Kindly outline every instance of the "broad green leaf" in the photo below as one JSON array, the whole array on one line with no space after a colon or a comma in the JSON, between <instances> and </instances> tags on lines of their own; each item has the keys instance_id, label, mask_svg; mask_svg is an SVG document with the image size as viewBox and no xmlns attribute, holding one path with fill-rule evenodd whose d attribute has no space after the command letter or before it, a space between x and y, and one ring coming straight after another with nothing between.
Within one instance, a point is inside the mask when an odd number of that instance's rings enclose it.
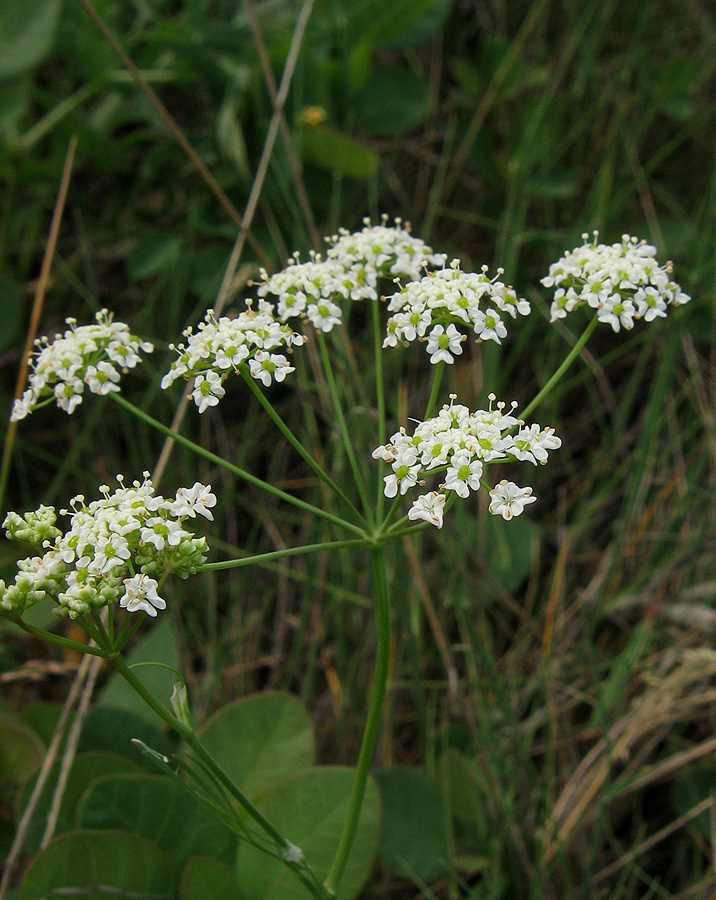
<instances>
[{"instance_id":1,"label":"broad green leaf","mask_svg":"<svg viewBox=\"0 0 716 900\"><path fill-rule=\"evenodd\" d=\"M311 723L303 705L298 699L285 692L259 694L239 700L219 710L200 730L199 737L206 748L242 791L253 798L287 776L305 769L314 763L314 747Z\"/></svg>"},{"instance_id":2,"label":"broad green leaf","mask_svg":"<svg viewBox=\"0 0 716 900\"><path fill-rule=\"evenodd\" d=\"M107 900L108 896L124 896L132 892L137 900L146 894L172 897L177 891L179 875L177 867L161 849L145 837L124 831L73 831L60 836L49 843L31 865L20 888L19 900L45 900L50 896L59 896L62 888L65 896L80 896L85 900ZM90 890L100 885L114 890Z\"/></svg>"},{"instance_id":3,"label":"broad green leaf","mask_svg":"<svg viewBox=\"0 0 716 900\"><path fill-rule=\"evenodd\" d=\"M441 755L437 766L438 778L445 802L451 815L460 822L470 825L477 825L482 834L485 827L484 809L486 804L486 789L481 783L475 764L459 750L451 748Z\"/></svg>"},{"instance_id":4,"label":"broad green leaf","mask_svg":"<svg viewBox=\"0 0 716 900\"><path fill-rule=\"evenodd\" d=\"M146 635L128 656L125 662L130 666L140 663L160 663L178 670L181 665L173 626L170 617L164 616L155 624L150 626ZM132 711L154 723L159 724L157 716L135 691L115 672L110 678L99 699L100 705L118 707ZM169 699L178 676L162 666L142 665L135 669L134 673L153 695L169 708Z\"/></svg>"},{"instance_id":5,"label":"broad green leaf","mask_svg":"<svg viewBox=\"0 0 716 900\"><path fill-rule=\"evenodd\" d=\"M127 757L142 768L155 772L155 767L142 750L132 743L133 739L138 739L154 750L167 756L174 752L174 746L165 734L143 717L131 711L102 705L92 710L85 720L78 745L78 752L97 750L117 753Z\"/></svg>"},{"instance_id":6,"label":"broad green leaf","mask_svg":"<svg viewBox=\"0 0 716 900\"><path fill-rule=\"evenodd\" d=\"M139 766L124 755L100 751L90 751L76 756L69 771L55 827L55 836L74 829L76 824L75 817L78 803L83 794L97 778L110 774L138 772ZM24 843L24 849L30 855L34 855L39 849L59 772L59 762L54 767L43 790L40 795L35 812ZM20 802L20 809L25 809L36 780L33 779L25 785Z\"/></svg>"},{"instance_id":7,"label":"broad green leaf","mask_svg":"<svg viewBox=\"0 0 716 900\"><path fill-rule=\"evenodd\" d=\"M8 783L20 785L26 781L39 769L45 754L44 745L36 733L28 726L18 722L5 720L0 722L0 785Z\"/></svg>"},{"instance_id":8,"label":"broad green leaf","mask_svg":"<svg viewBox=\"0 0 716 900\"><path fill-rule=\"evenodd\" d=\"M179 891L179 900L241 900L235 869L226 863L214 858L196 856L189 860L181 876Z\"/></svg>"},{"instance_id":9,"label":"broad green leaf","mask_svg":"<svg viewBox=\"0 0 716 900\"><path fill-rule=\"evenodd\" d=\"M416 881L431 881L441 876L445 871L448 861L448 854L445 824L445 814L438 787L419 769L404 767L394 767L376 772L375 777L380 790L383 810L383 827L380 848L380 859L393 874Z\"/></svg>"},{"instance_id":10,"label":"broad green leaf","mask_svg":"<svg viewBox=\"0 0 716 900\"><path fill-rule=\"evenodd\" d=\"M380 165L379 157L371 148L339 132L331 126L323 124L302 126L299 131L301 155L304 161L322 169L342 175L358 178L369 178L378 172Z\"/></svg>"},{"instance_id":11,"label":"broad green leaf","mask_svg":"<svg viewBox=\"0 0 716 900\"><path fill-rule=\"evenodd\" d=\"M348 17L346 27L349 41L353 42L364 40L375 48L384 48L401 45L405 36L409 35L410 30L442 3L438 0L378 0L353 0L345 6Z\"/></svg>"},{"instance_id":12,"label":"broad green leaf","mask_svg":"<svg viewBox=\"0 0 716 900\"><path fill-rule=\"evenodd\" d=\"M24 72L36 65L49 50L53 42L61 9L61 0L4 0L0 6L0 78L4 78Z\"/></svg>"},{"instance_id":13,"label":"broad green leaf","mask_svg":"<svg viewBox=\"0 0 716 900\"><path fill-rule=\"evenodd\" d=\"M59 704L38 701L30 703L23 709L22 715L23 721L32 728L46 746L50 743L53 737L61 716L63 707Z\"/></svg>"},{"instance_id":14,"label":"broad green leaf","mask_svg":"<svg viewBox=\"0 0 716 900\"><path fill-rule=\"evenodd\" d=\"M81 828L130 830L151 839L182 867L194 855L212 855L228 862L235 856L236 840L234 834L216 820L201 803L175 779L160 775L120 774L106 776L95 781L82 796L76 815L76 825Z\"/></svg>"},{"instance_id":15,"label":"broad green leaf","mask_svg":"<svg viewBox=\"0 0 716 900\"><path fill-rule=\"evenodd\" d=\"M494 578L509 592L514 591L528 576L532 566L534 544L539 542L539 526L524 516L505 522L502 518L487 516L485 520L485 536L484 559L487 567Z\"/></svg>"},{"instance_id":16,"label":"broad green leaf","mask_svg":"<svg viewBox=\"0 0 716 900\"><path fill-rule=\"evenodd\" d=\"M277 784L258 800L257 806L270 821L278 823L284 836L303 851L306 859L321 880L327 875L336 850L347 814L350 796L356 770L340 767L316 767L297 774ZM239 883L243 900L306 900L312 895L282 863L250 845L242 845L238 859ZM381 812L380 794L372 778L368 782L353 846L337 892L337 900L352 900L359 894L373 867L379 843Z\"/></svg>"},{"instance_id":17,"label":"broad green leaf","mask_svg":"<svg viewBox=\"0 0 716 900\"><path fill-rule=\"evenodd\" d=\"M179 259L181 252L181 240L178 236L161 233L145 234L129 255L128 262L129 277L133 280L138 281L158 275L173 268Z\"/></svg>"},{"instance_id":18,"label":"broad green leaf","mask_svg":"<svg viewBox=\"0 0 716 900\"><path fill-rule=\"evenodd\" d=\"M369 78L355 102L355 111L358 118L373 135L392 137L406 133L424 120L429 110L429 87L424 78L401 66L391 65L376 69Z\"/></svg>"}]
</instances>

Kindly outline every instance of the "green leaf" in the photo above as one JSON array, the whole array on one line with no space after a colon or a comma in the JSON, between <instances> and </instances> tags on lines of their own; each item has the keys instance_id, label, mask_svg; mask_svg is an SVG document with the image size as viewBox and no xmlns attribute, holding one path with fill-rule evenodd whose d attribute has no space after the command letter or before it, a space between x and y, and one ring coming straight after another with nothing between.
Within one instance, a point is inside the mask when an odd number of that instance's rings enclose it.
<instances>
[{"instance_id":1,"label":"green leaf","mask_svg":"<svg viewBox=\"0 0 716 900\"><path fill-rule=\"evenodd\" d=\"M379 68L373 72L356 100L355 111L358 118L372 134L388 137L392 137L404 134L422 122L427 116L429 109L429 88L427 82L419 75L401 66L390 65Z\"/></svg>"},{"instance_id":2,"label":"green leaf","mask_svg":"<svg viewBox=\"0 0 716 900\"><path fill-rule=\"evenodd\" d=\"M431 881L444 874L448 860L448 852L445 825L445 814L438 787L419 769L404 767L394 767L376 772L375 777L380 790L383 808L383 828L380 847L380 859L393 874L416 881Z\"/></svg>"},{"instance_id":3,"label":"green leaf","mask_svg":"<svg viewBox=\"0 0 716 900\"><path fill-rule=\"evenodd\" d=\"M140 740L148 746L164 755L169 756L174 752L174 746L165 734L143 717L129 710L105 706L94 708L85 719L78 746L78 752L87 752L91 750L99 750L117 753L127 757L144 770L155 771L155 766L146 756L144 752L132 743L133 738Z\"/></svg>"},{"instance_id":4,"label":"green leaf","mask_svg":"<svg viewBox=\"0 0 716 900\"><path fill-rule=\"evenodd\" d=\"M539 526L524 516L505 522L502 518L487 516L485 520L485 534L484 559L491 574L509 593L516 590L529 574L532 566L534 544L539 541Z\"/></svg>"},{"instance_id":5,"label":"green leaf","mask_svg":"<svg viewBox=\"0 0 716 900\"><path fill-rule=\"evenodd\" d=\"M45 754L44 745L36 733L29 727L19 722L3 720L0 724L0 784L10 783L16 785L21 785L26 781L39 769Z\"/></svg>"},{"instance_id":6,"label":"green leaf","mask_svg":"<svg viewBox=\"0 0 716 900\"><path fill-rule=\"evenodd\" d=\"M24 72L36 65L49 50L53 42L58 22L61 5L60 0L3 0L0 10L0 78L4 78Z\"/></svg>"},{"instance_id":7,"label":"green leaf","mask_svg":"<svg viewBox=\"0 0 716 900\"><path fill-rule=\"evenodd\" d=\"M335 853L348 810L350 796L356 770L340 767L317 767L297 774L277 784L258 800L257 806L270 821L279 823L282 834L303 851L305 858L322 881L326 877ZM268 857L265 853L250 845L241 846L238 861L239 883L243 900L305 900L312 896L281 861ZM381 810L380 795L373 779L367 782L365 797L358 822L355 840L337 891L337 900L353 900L360 892L372 870L379 843Z\"/></svg>"},{"instance_id":8,"label":"green leaf","mask_svg":"<svg viewBox=\"0 0 716 900\"><path fill-rule=\"evenodd\" d=\"M298 699L286 693L277 692L260 694L242 699L220 709L200 730L199 737L206 748L242 791L253 798L287 776L314 765L314 747L311 723L303 705Z\"/></svg>"},{"instance_id":9,"label":"green leaf","mask_svg":"<svg viewBox=\"0 0 716 900\"><path fill-rule=\"evenodd\" d=\"M378 172L380 165L379 157L371 148L339 132L331 126L323 124L302 126L298 132L300 139L300 152L304 161L322 169L342 175L358 178L370 178Z\"/></svg>"},{"instance_id":10,"label":"green leaf","mask_svg":"<svg viewBox=\"0 0 716 900\"><path fill-rule=\"evenodd\" d=\"M241 900L234 868L226 863L213 858L196 856L189 860L181 876L179 892L179 900Z\"/></svg>"},{"instance_id":11,"label":"green leaf","mask_svg":"<svg viewBox=\"0 0 716 900\"><path fill-rule=\"evenodd\" d=\"M22 718L35 732L46 746L51 742L63 711L63 705L39 701L29 703L22 712Z\"/></svg>"},{"instance_id":12,"label":"green leaf","mask_svg":"<svg viewBox=\"0 0 716 900\"><path fill-rule=\"evenodd\" d=\"M80 799L89 786L98 778L110 774L137 772L140 768L128 758L119 754L100 751L90 751L76 756L68 774L54 832L56 836L75 828L75 813ZM59 762L54 767L43 790L40 795L34 815L23 846L28 855L34 855L39 850L59 773ZM36 780L32 779L23 790L20 806L24 811Z\"/></svg>"},{"instance_id":13,"label":"green leaf","mask_svg":"<svg viewBox=\"0 0 716 900\"><path fill-rule=\"evenodd\" d=\"M180 666L180 659L173 626L170 617L166 616L150 628L147 634L128 656L125 662L130 666L144 662L160 663L178 670ZM104 706L120 707L132 711L153 723L157 722L157 716L119 674L114 673L100 695L99 703ZM169 702L176 676L170 671L160 666L147 666L143 665L135 669L134 673L154 696L162 701L169 709ZM145 741L151 746L151 741Z\"/></svg>"},{"instance_id":14,"label":"green leaf","mask_svg":"<svg viewBox=\"0 0 716 900\"><path fill-rule=\"evenodd\" d=\"M20 889L19 900L45 900L50 896L57 896L63 888L68 895L74 893L86 900L107 900L108 895L133 892L138 900L145 894L173 896L177 890L179 874L176 866L156 844L142 836L122 831L74 831L63 835L50 842L34 861L27 873ZM100 886L115 890L79 890Z\"/></svg>"},{"instance_id":15,"label":"green leaf","mask_svg":"<svg viewBox=\"0 0 716 900\"><path fill-rule=\"evenodd\" d=\"M235 856L236 840L234 834L216 820L195 797L186 790L178 780L160 775L121 774L107 776L96 780L83 795L77 812L76 823L80 828L130 830L151 839L182 867L194 855L212 855L228 862Z\"/></svg>"},{"instance_id":16,"label":"green leaf","mask_svg":"<svg viewBox=\"0 0 716 900\"><path fill-rule=\"evenodd\" d=\"M482 835L486 830L484 810L486 805L486 788L481 783L475 764L459 750L451 748L441 755L437 767L439 781L445 801L451 815L461 823L469 825L476 825Z\"/></svg>"},{"instance_id":17,"label":"green leaf","mask_svg":"<svg viewBox=\"0 0 716 900\"><path fill-rule=\"evenodd\" d=\"M442 16L446 15L450 5L449 0L378 0L354 0L350 4L346 4L348 19L346 27L350 42L364 40L375 48L384 48L401 46L406 42L425 40L439 26ZM436 10L439 10L437 17L431 20Z\"/></svg>"},{"instance_id":18,"label":"green leaf","mask_svg":"<svg viewBox=\"0 0 716 900\"><path fill-rule=\"evenodd\" d=\"M135 281L146 279L160 274L173 268L178 261L182 250L181 240L178 236L161 233L150 234L144 234L141 240L128 256L128 269L130 278Z\"/></svg>"}]
</instances>

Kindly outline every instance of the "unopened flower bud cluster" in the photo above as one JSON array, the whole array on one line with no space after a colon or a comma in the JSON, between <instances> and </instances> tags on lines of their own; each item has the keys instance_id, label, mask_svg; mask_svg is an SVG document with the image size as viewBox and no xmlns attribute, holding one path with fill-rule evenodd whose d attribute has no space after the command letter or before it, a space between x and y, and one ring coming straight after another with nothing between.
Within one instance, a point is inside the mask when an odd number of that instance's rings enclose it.
<instances>
[{"instance_id":1,"label":"unopened flower bud cluster","mask_svg":"<svg viewBox=\"0 0 716 900\"><path fill-rule=\"evenodd\" d=\"M599 320L609 324L615 332L633 327L634 321L642 318L649 322L658 317L665 317L668 305L679 306L691 299L672 278L672 263L660 266L656 259L656 248L632 236L624 234L620 242L609 245L598 243L598 232L594 231L591 243L586 233L582 235L583 245L567 253L558 261L550 266L549 275L541 280L543 286L556 289L551 308L551 322L556 321L584 304L596 309Z\"/></svg>"},{"instance_id":2,"label":"unopened flower bud cluster","mask_svg":"<svg viewBox=\"0 0 716 900\"><path fill-rule=\"evenodd\" d=\"M412 236L399 218L393 226L388 226L386 216L381 225L372 226L366 218L364 229L352 234L343 229L328 239L329 248L325 259L313 252L308 261L301 263L299 254L294 254L293 261L288 267L272 276L261 270L262 283L258 289L258 296L275 300L277 316L284 322L293 317L305 317L318 330L327 333L342 320L342 303L347 300L378 299L378 283L380 279L417 279L428 265L444 265L445 255L436 253L421 240Z\"/></svg>"},{"instance_id":3,"label":"unopened flower bud cluster","mask_svg":"<svg viewBox=\"0 0 716 900\"><path fill-rule=\"evenodd\" d=\"M205 537L196 538L185 526L186 520L200 515L212 520L216 498L209 487L197 482L192 488L180 488L173 499L166 499L156 493L147 472L144 481L125 487L121 476L116 476L120 486L112 493L107 485L100 488L103 497L87 504L81 494L71 500L71 511L61 510L61 515L70 515L70 528L64 533L55 526L55 508L43 506L23 517L10 512L3 523L9 538L29 543L44 551L43 555L20 560L15 583L7 586L0 580L0 610L16 616L47 596L58 604L54 612L73 618L95 613L103 607L116 603L130 612L143 611L153 617L167 604L157 591L169 573L185 578L205 562L207 547Z\"/></svg>"},{"instance_id":4,"label":"unopened flower bud cluster","mask_svg":"<svg viewBox=\"0 0 716 900\"><path fill-rule=\"evenodd\" d=\"M501 281L502 270L498 269L497 275L491 280L484 265L480 273L468 273L461 270L457 259L449 267L427 274L419 280L412 281L389 298L388 308L391 313L383 346L397 346L399 342L426 341L431 363L445 362L452 365L455 356L462 354L462 342L466 339L457 326L469 326L480 341L490 340L499 344L508 333L503 318L506 314L513 319L519 314L528 315L531 307L526 300L518 298L514 290Z\"/></svg>"},{"instance_id":5,"label":"unopened flower bud cluster","mask_svg":"<svg viewBox=\"0 0 716 900\"><path fill-rule=\"evenodd\" d=\"M541 429L539 425L527 425L510 413L505 412L505 403L499 403L493 409L494 395L490 395L490 409L472 412L463 405L455 404L453 394L450 405L445 405L434 418L418 424L413 434L409 435L404 428L393 435L387 445L376 448L372 455L390 464L393 471L383 479L385 496L392 498L422 484L422 478L433 473L444 473L444 479L437 489L417 498L408 514L410 520L424 520L441 529L446 501L455 496L466 498L480 487L484 465L498 462L527 461L536 464L546 464L549 451L561 447L561 441L552 428ZM504 481L491 491L490 512L507 520L521 513L526 505L534 501L531 487L522 488L511 482Z\"/></svg>"},{"instance_id":6,"label":"unopened flower bud cluster","mask_svg":"<svg viewBox=\"0 0 716 900\"><path fill-rule=\"evenodd\" d=\"M81 402L85 386L93 393L102 395L120 390L119 383L121 375L141 362L139 352L152 353L153 345L134 336L126 324L114 321L111 313L104 309L96 314L96 324L77 326L74 318L65 320L70 327L61 335L57 334L51 342L46 338L36 340L36 354L30 361L31 371L27 390L15 403L10 420L20 420L54 398L58 406L70 415Z\"/></svg>"},{"instance_id":7,"label":"unopened flower bud cluster","mask_svg":"<svg viewBox=\"0 0 716 900\"><path fill-rule=\"evenodd\" d=\"M248 363L251 376L268 387L273 381L282 382L288 373L295 371L285 354L273 351L303 345L304 337L294 332L290 327L277 321L269 304L261 301L257 311L249 307L234 318L226 316L216 319L212 310L207 311L204 321L198 325L196 333L190 327L185 330L186 343L172 348L179 354L161 383L161 388L166 389L178 378L194 378L192 397L201 413L218 403L225 393L223 382L231 371L236 372L241 363Z\"/></svg>"}]
</instances>

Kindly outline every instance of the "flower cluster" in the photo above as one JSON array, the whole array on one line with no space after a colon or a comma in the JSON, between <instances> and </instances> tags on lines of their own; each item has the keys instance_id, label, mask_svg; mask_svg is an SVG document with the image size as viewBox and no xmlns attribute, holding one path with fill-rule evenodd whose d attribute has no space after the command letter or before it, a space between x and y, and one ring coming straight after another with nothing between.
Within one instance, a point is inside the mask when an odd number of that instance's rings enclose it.
<instances>
[{"instance_id":1,"label":"flower cluster","mask_svg":"<svg viewBox=\"0 0 716 900\"><path fill-rule=\"evenodd\" d=\"M161 382L161 388L166 389L178 378L194 378L192 396L200 413L217 404L225 392L223 382L231 370L236 372L241 363L247 362L251 376L268 387L273 381L280 382L294 369L284 354L272 352L278 349L302 345L305 338L274 318L272 308L268 303L260 302L258 311L249 307L235 318L224 316L217 320L212 310L208 310L204 320L194 333L191 327L184 331L187 343L169 347L177 352L178 356Z\"/></svg>"},{"instance_id":2,"label":"flower cluster","mask_svg":"<svg viewBox=\"0 0 716 900\"><path fill-rule=\"evenodd\" d=\"M325 259L313 252L309 261L301 263L299 254L294 254L293 261L287 268L272 276L261 270L262 282L257 291L261 298L275 298L277 316L284 322L293 317L306 317L317 330L327 333L343 319L341 303L347 300L378 299L378 279L417 279L428 265L444 265L445 255L436 253L420 239L414 237L398 218L393 226L387 226L387 217L383 217L382 225L372 226L366 218L364 229L354 233L342 230L326 240L330 245Z\"/></svg>"},{"instance_id":3,"label":"flower cluster","mask_svg":"<svg viewBox=\"0 0 716 900\"><path fill-rule=\"evenodd\" d=\"M648 322L658 317L665 317L668 305L679 306L691 299L671 277L672 265L669 261L664 268L656 261L656 248L625 233L619 243L609 245L597 243L599 232L595 231L591 243L586 233L582 235L583 245L567 253L557 262L550 266L549 275L541 280L544 287L556 288L550 314L552 323L585 304L597 310L598 319L610 325L616 333L622 328L631 329L635 320L643 318Z\"/></svg>"},{"instance_id":4,"label":"flower cluster","mask_svg":"<svg viewBox=\"0 0 716 900\"><path fill-rule=\"evenodd\" d=\"M388 445L377 447L372 456L391 464L392 472L384 478L386 496L392 498L420 484L424 475L444 473L444 481L434 490L417 498L408 514L410 520L424 520L441 529L446 502L456 497L466 498L480 487L485 464L519 460L539 464L547 463L548 451L561 447L561 440L550 427L541 430L539 425L527 425L510 413L505 412L505 403L499 403L493 409L494 395L490 395L490 409L471 412L466 406L455 404L453 394L450 405L445 405L435 417L419 424L411 436L403 428L392 436ZM535 501L531 488L521 488L511 482L504 481L491 491L490 512L507 520L521 513L525 505Z\"/></svg>"},{"instance_id":5,"label":"flower cluster","mask_svg":"<svg viewBox=\"0 0 716 900\"><path fill-rule=\"evenodd\" d=\"M466 273L460 269L458 260L454 260L449 267L429 274L418 280L410 282L389 298L388 308L391 313L383 346L397 346L398 342L426 341L431 363L443 362L451 364L455 356L462 354L462 343L465 338L457 326L469 325L480 341L491 340L499 344L507 333L503 318L504 313L515 319L517 314L526 315L530 313L530 305L526 300L518 298L514 290L500 281L502 270L498 269L496 277L490 280L484 265L480 273Z\"/></svg>"},{"instance_id":6,"label":"flower cluster","mask_svg":"<svg viewBox=\"0 0 716 900\"><path fill-rule=\"evenodd\" d=\"M86 504L81 494L71 501L71 511L60 510L61 515L70 515L70 528L64 533L55 526L56 514L54 508L44 506L23 516L10 512L3 523L7 536L42 549L43 555L20 560L14 584L7 585L0 580L0 611L17 615L46 596L57 602L56 613L74 618L86 615L117 602L130 612L143 611L153 616L167 605L158 592L160 585L171 572L185 579L204 562L207 545L204 537L196 538L184 526L186 520L201 515L211 520L216 498L209 487L197 482L192 488L180 488L172 500L156 494L146 472L143 482L135 481L131 487L125 487L122 477L118 475L119 488L112 492L108 486L101 486L102 498Z\"/></svg>"},{"instance_id":7,"label":"flower cluster","mask_svg":"<svg viewBox=\"0 0 716 900\"><path fill-rule=\"evenodd\" d=\"M29 360L32 371L29 378L29 386L21 398L15 401L11 417L13 421L22 419L39 407L55 399L58 406L70 415L81 402L85 385L92 392L100 395L119 391L120 374L133 368L142 360L138 352L152 353L153 345L134 336L126 324L114 321L111 313L104 309L96 314L96 324L77 327L75 318L67 318L66 323L71 327L62 335L56 335L53 341L45 338L36 340L37 354Z\"/></svg>"},{"instance_id":8,"label":"flower cluster","mask_svg":"<svg viewBox=\"0 0 716 900\"><path fill-rule=\"evenodd\" d=\"M428 266L444 266L446 259L445 254L437 253L421 239L411 235L409 226L396 217L393 227L387 225L388 217L384 214L381 225L372 225L369 219L364 219L364 229L350 234L346 229L340 229L336 235L326 239L330 246L327 255L329 259L338 262L352 284L356 285L351 294L352 299L370 298L374 300L378 298L376 287L379 278L417 281Z\"/></svg>"}]
</instances>

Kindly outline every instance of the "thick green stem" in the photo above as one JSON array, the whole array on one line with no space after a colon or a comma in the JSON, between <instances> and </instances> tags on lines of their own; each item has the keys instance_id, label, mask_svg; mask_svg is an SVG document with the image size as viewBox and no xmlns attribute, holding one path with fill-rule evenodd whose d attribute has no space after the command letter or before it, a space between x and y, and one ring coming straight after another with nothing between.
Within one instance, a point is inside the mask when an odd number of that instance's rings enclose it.
<instances>
[{"instance_id":1,"label":"thick green stem","mask_svg":"<svg viewBox=\"0 0 716 900\"><path fill-rule=\"evenodd\" d=\"M433 414L437 401L438 394L445 365L445 361L441 361L436 364L432 388L425 414L425 420L430 419Z\"/></svg>"},{"instance_id":2,"label":"thick green stem","mask_svg":"<svg viewBox=\"0 0 716 900\"><path fill-rule=\"evenodd\" d=\"M325 900L332 900L334 895L321 884L303 859L301 852L282 836L235 784L208 752L197 738L192 730L185 725L158 701L117 654L113 654L107 658L112 666L159 717L178 733L224 790L226 790L264 831L273 842L280 857L311 890L315 897Z\"/></svg>"},{"instance_id":3,"label":"thick green stem","mask_svg":"<svg viewBox=\"0 0 716 900\"><path fill-rule=\"evenodd\" d=\"M367 520L369 524L373 525L373 513L368 497L364 480L354 452L350 436L343 412L326 342L323 334L318 332L318 342L327 382L332 399L345 449Z\"/></svg>"},{"instance_id":4,"label":"thick green stem","mask_svg":"<svg viewBox=\"0 0 716 900\"><path fill-rule=\"evenodd\" d=\"M100 648L96 648L52 633L35 627L24 622L21 618L8 616L9 620L13 622L19 627L31 635L61 648L81 653L85 653L106 659L108 655L106 651Z\"/></svg>"},{"instance_id":5,"label":"thick green stem","mask_svg":"<svg viewBox=\"0 0 716 900\"><path fill-rule=\"evenodd\" d=\"M359 527L318 507L297 498L250 474L174 431L169 428L128 401L120 393L110 393L110 397L121 406L126 409L142 421L174 440L179 444L207 460L225 469L239 478L280 499L316 516L331 522L359 536L363 535L364 531Z\"/></svg>"},{"instance_id":6,"label":"thick green stem","mask_svg":"<svg viewBox=\"0 0 716 900\"><path fill-rule=\"evenodd\" d=\"M385 552L384 548L380 547L371 551L375 585L378 639L372 691L347 817L335 856L324 885L329 892L335 893L346 864L355 835L380 725L388 678L391 634L391 615Z\"/></svg>"},{"instance_id":7,"label":"thick green stem","mask_svg":"<svg viewBox=\"0 0 716 900\"><path fill-rule=\"evenodd\" d=\"M198 571L215 571L233 568L239 568L255 564L260 564L279 559L319 552L345 548L359 548L369 546L372 542L368 539L363 540L352 540L324 542L296 547L250 556L204 564L198 568Z\"/></svg>"},{"instance_id":8,"label":"thick green stem","mask_svg":"<svg viewBox=\"0 0 716 900\"><path fill-rule=\"evenodd\" d=\"M596 314L575 345L560 366L544 386L526 408L519 413L519 419L525 419L534 410L551 391L561 379L577 357L587 342L599 322Z\"/></svg>"},{"instance_id":9,"label":"thick green stem","mask_svg":"<svg viewBox=\"0 0 716 900\"><path fill-rule=\"evenodd\" d=\"M376 384L376 398L378 425L378 445L384 445L386 441L386 418L384 380L382 361L382 333L379 302L373 300L371 304L374 341L375 372ZM377 521L382 520L384 504L384 497L382 479L385 463L379 459L379 469L377 503Z\"/></svg>"},{"instance_id":10,"label":"thick green stem","mask_svg":"<svg viewBox=\"0 0 716 900\"><path fill-rule=\"evenodd\" d=\"M258 386L247 370L245 365L241 365L239 370L244 379L264 409L280 432L319 478L360 520L365 521L355 506L339 487L321 467L301 443L281 418L265 395Z\"/></svg>"}]
</instances>

